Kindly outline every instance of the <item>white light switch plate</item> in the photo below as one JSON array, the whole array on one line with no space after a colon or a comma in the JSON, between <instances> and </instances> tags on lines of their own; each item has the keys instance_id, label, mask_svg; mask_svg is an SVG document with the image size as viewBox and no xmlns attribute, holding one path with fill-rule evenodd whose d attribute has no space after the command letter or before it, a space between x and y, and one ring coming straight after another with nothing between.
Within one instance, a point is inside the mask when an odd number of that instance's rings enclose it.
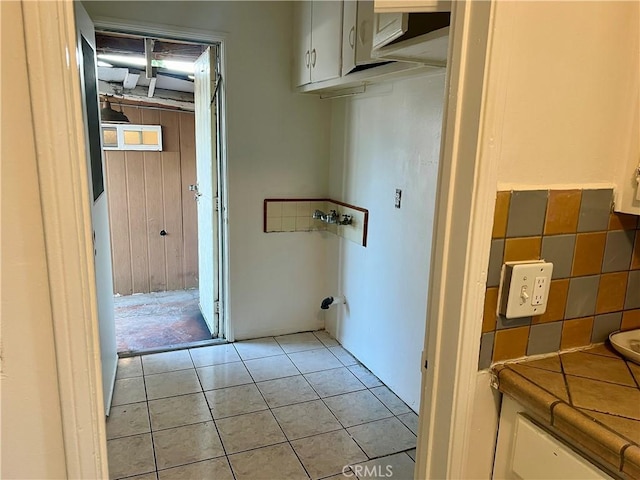
<instances>
[{"instance_id":1,"label":"white light switch plate","mask_svg":"<svg viewBox=\"0 0 640 480\"><path fill-rule=\"evenodd\" d=\"M509 318L517 318L543 314L546 310L548 299L553 268L553 263L541 261L533 261L531 262L508 262L503 265L501 278L500 295L498 306L499 313Z\"/></svg>"}]
</instances>

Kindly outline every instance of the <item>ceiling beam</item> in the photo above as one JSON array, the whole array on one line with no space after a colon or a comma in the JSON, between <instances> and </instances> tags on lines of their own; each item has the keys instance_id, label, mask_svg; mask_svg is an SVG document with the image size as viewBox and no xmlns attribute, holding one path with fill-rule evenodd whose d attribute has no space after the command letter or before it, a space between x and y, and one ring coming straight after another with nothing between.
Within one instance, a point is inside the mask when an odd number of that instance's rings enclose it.
<instances>
[{"instance_id":1,"label":"ceiling beam","mask_svg":"<svg viewBox=\"0 0 640 480\"><path fill-rule=\"evenodd\" d=\"M184 92L179 92L160 89L155 89L152 104L176 107L188 111L194 111L194 101L193 94ZM121 88L116 88L119 86L103 81L99 81L99 94L105 95L118 97L115 99L111 99L111 104L118 104L117 98L120 98L143 102L150 102L147 87L138 85L134 89L123 92Z\"/></svg>"},{"instance_id":2,"label":"ceiling beam","mask_svg":"<svg viewBox=\"0 0 640 480\"><path fill-rule=\"evenodd\" d=\"M124 54L129 54L144 55L145 51L144 42L144 38L140 37L132 37L120 36L97 32L96 35L96 47L97 53ZM153 52L153 59L157 60L168 59L175 60L194 61L207 49L206 45L155 40Z\"/></svg>"},{"instance_id":3,"label":"ceiling beam","mask_svg":"<svg viewBox=\"0 0 640 480\"><path fill-rule=\"evenodd\" d=\"M146 66L146 75L147 79L151 79L155 76L154 73L152 63L155 40L151 38L145 38L144 41L145 52Z\"/></svg>"}]
</instances>

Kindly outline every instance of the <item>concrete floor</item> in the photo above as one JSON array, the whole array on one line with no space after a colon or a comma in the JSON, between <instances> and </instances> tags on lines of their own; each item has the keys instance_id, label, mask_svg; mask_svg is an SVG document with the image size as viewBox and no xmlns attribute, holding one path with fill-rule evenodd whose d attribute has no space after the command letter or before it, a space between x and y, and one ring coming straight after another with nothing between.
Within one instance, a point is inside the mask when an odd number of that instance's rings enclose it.
<instances>
[{"instance_id":1,"label":"concrete floor","mask_svg":"<svg viewBox=\"0 0 640 480\"><path fill-rule=\"evenodd\" d=\"M168 348L190 343L211 340L211 335L200 312L198 305L199 291L195 289L182 291L162 292L115 297L115 314L116 336L118 353L146 351L156 349Z\"/></svg>"}]
</instances>

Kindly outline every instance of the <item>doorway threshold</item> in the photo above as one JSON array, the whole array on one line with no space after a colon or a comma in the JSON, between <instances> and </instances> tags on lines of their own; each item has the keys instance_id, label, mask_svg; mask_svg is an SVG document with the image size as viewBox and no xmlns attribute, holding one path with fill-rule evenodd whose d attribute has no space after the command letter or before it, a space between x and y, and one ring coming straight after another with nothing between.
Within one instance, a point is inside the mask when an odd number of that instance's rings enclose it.
<instances>
[{"instance_id":1,"label":"doorway threshold","mask_svg":"<svg viewBox=\"0 0 640 480\"><path fill-rule=\"evenodd\" d=\"M129 350L118 352L118 358L124 358L142 355L145 355L192 348L230 343L225 340L226 339L216 338L215 339L205 340L193 342L189 342L157 347L134 350Z\"/></svg>"}]
</instances>

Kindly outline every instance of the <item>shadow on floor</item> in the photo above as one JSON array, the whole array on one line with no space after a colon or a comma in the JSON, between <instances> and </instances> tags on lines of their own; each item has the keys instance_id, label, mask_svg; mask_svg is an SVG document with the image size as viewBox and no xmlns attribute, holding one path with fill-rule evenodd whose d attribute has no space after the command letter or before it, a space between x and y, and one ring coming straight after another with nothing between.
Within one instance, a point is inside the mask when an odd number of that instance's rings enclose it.
<instances>
[{"instance_id":1,"label":"shadow on floor","mask_svg":"<svg viewBox=\"0 0 640 480\"><path fill-rule=\"evenodd\" d=\"M211 334L200 312L198 304L198 290L185 290L181 291L161 292L114 297L117 350L119 354L166 348L183 344L211 340Z\"/></svg>"}]
</instances>

